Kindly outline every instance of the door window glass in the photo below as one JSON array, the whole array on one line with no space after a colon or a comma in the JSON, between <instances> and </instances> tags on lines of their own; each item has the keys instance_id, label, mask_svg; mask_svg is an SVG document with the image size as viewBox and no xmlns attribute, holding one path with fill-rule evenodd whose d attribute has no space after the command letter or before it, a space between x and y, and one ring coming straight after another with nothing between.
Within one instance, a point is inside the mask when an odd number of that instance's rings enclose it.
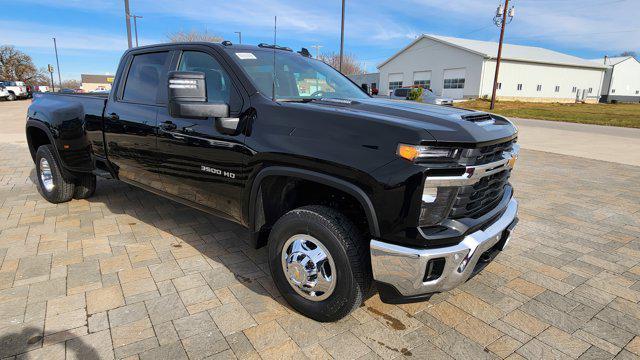
<instances>
[{"instance_id":1,"label":"door window glass","mask_svg":"<svg viewBox=\"0 0 640 360\"><path fill-rule=\"evenodd\" d=\"M241 107L241 100L232 85L229 76L219 63L209 54L196 51L184 51L181 58L178 71L195 71L205 73L207 96L207 101L213 103L224 103L229 104L231 111L238 111Z\"/></svg>"},{"instance_id":2,"label":"door window glass","mask_svg":"<svg viewBox=\"0 0 640 360\"><path fill-rule=\"evenodd\" d=\"M130 69L127 76L123 97L123 100L137 103L148 104L155 104L159 87L162 79L166 75L169 58L169 52L158 52L154 53L143 54L134 56Z\"/></svg>"}]
</instances>

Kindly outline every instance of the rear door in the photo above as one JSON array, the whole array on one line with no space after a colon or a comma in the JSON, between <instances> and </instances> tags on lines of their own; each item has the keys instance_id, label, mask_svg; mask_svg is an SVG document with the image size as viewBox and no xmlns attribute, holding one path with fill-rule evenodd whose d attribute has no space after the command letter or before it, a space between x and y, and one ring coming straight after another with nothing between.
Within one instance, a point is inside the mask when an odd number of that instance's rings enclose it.
<instances>
[{"instance_id":1,"label":"rear door","mask_svg":"<svg viewBox=\"0 0 640 360\"><path fill-rule=\"evenodd\" d=\"M205 207L237 220L241 220L241 198L246 178L243 173L246 148L244 144L245 134L227 135L216 130L215 119L172 118L169 113L165 106L160 109L158 117L159 130L158 137L158 147L162 157L159 165L165 192ZM192 45L184 47L176 62L175 68L179 71L196 71L204 73L207 86L207 101L212 102L224 102L230 105L230 117L240 117L245 103L249 102L242 93L240 84L235 82L231 72L219 54L209 47L205 46Z\"/></svg>"},{"instance_id":2,"label":"rear door","mask_svg":"<svg viewBox=\"0 0 640 360\"><path fill-rule=\"evenodd\" d=\"M161 98L166 99L166 93L165 86L167 73L172 59L173 52L169 50L168 51L140 52L130 54L124 61L128 61L121 75L121 80L115 95L108 101L104 116L105 141L109 159L122 180L135 182L141 185L158 189L162 187L157 174L159 156L156 137L158 109L161 105Z\"/></svg>"}]
</instances>

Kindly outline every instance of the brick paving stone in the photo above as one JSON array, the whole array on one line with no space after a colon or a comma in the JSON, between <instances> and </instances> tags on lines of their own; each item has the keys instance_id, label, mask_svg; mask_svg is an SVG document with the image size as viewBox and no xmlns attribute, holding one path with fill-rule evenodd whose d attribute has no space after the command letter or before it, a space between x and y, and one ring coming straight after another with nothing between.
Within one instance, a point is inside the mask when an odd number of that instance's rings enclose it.
<instances>
[{"instance_id":1,"label":"brick paving stone","mask_svg":"<svg viewBox=\"0 0 640 360\"><path fill-rule=\"evenodd\" d=\"M227 336L244 330L257 325L257 324L253 318L240 303L232 302L233 303L228 303L209 310L210 315L223 335Z\"/></svg>"},{"instance_id":2,"label":"brick paving stone","mask_svg":"<svg viewBox=\"0 0 640 360\"><path fill-rule=\"evenodd\" d=\"M552 326L547 329L537 337L538 340L574 358L577 358L585 352L590 346L590 344L563 331Z\"/></svg>"},{"instance_id":3,"label":"brick paving stone","mask_svg":"<svg viewBox=\"0 0 640 360\"><path fill-rule=\"evenodd\" d=\"M111 334L114 347L117 348L150 338L155 336L154 330L148 317L127 323L119 326L111 327Z\"/></svg>"},{"instance_id":4,"label":"brick paving stone","mask_svg":"<svg viewBox=\"0 0 640 360\"><path fill-rule=\"evenodd\" d=\"M252 250L248 244L249 234L237 226L115 181L100 180L96 198L55 205L42 200L29 177L33 167L26 147L0 144L0 355L25 357L111 358L115 356L130 359L159 358L219 358L266 359L290 356L298 358L465 358L496 357L514 359L548 357L566 357L586 359L639 358L640 304L640 223L635 215L640 211L640 168L523 150L523 166L515 169L513 180L518 191L521 221L509 247L478 276L454 290L433 296L429 301L399 306L381 303L376 295L343 321L322 324L303 317L286 306L269 276L266 249ZM119 289L120 296L96 296Z\"/></svg>"},{"instance_id":5,"label":"brick paving stone","mask_svg":"<svg viewBox=\"0 0 640 360\"><path fill-rule=\"evenodd\" d=\"M144 303L137 303L124 306L108 311L108 316L109 322L111 327L114 327L126 324L130 322L137 321L145 318L148 316L146 308Z\"/></svg>"},{"instance_id":6,"label":"brick paving stone","mask_svg":"<svg viewBox=\"0 0 640 360\"><path fill-rule=\"evenodd\" d=\"M124 305L124 299L120 287L116 285L90 291L86 293L87 309L87 314L92 314L116 308Z\"/></svg>"},{"instance_id":7,"label":"brick paving stone","mask_svg":"<svg viewBox=\"0 0 640 360\"><path fill-rule=\"evenodd\" d=\"M187 355L182 346L181 342L174 342L174 343L163 345L157 348L140 353L139 356L140 360L170 359L179 360L184 359L188 359Z\"/></svg>"},{"instance_id":8,"label":"brick paving stone","mask_svg":"<svg viewBox=\"0 0 640 360\"><path fill-rule=\"evenodd\" d=\"M184 339L200 333L208 331L212 329L217 329L213 321L210 316L207 312L202 312L200 313L184 317L173 321L175 329L180 339Z\"/></svg>"},{"instance_id":9,"label":"brick paving stone","mask_svg":"<svg viewBox=\"0 0 640 360\"><path fill-rule=\"evenodd\" d=\"M67 341L66 346L66 353L67 359L77 360L88 359L108 359L114 357L112 346L110 333L108 329L103 331L80 337Z\"/></svg>"},{"instance_id":10,"label":"brick paving stone","mask_svg":"<svg viewBox=\"0 0 640 360\"><path fill-rule=\"evenodd\" d=\"M366 354L371 351L369 347L354 335L350 331L336 336L335 336L322 342L321 344L324 349L328 353L335 359L356 359Z\"/></svg>"},{"instance_id":11,"label":"brick paving stone","mask_svg":"<svg viewBox=\"0 0 640 360\"><path fill-rule=\"evenodd\" d=\"M153 324L159 324L167 321L181 318L188 315L188 313L182 302L177 294L171 294L155 299L145 301L146 306L150 317Z\"/></svg>"}]
</instances>

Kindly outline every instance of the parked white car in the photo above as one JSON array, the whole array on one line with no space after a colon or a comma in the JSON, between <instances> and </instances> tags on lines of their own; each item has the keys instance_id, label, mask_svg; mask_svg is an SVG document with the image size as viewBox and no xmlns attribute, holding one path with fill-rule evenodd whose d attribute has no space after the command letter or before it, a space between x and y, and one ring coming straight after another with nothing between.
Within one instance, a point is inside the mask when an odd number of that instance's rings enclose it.
<instances>
[{"instance_id":1,"label":"parked white car","mask_svg":"<svg viewBox=\"0 0 640 360\"><path fill-rule=\"evenodd\" d=\"M0 85L0 100L5 100L9 97L9 93L6 89L5 87Z\"/></svg>"},{"instance_id":2,"label":"parked white car","mask_svg":"<svg viewBox=\"0 0 640 360\"><path fill-rule=\"evenodd\" d=\"M27 89L27 87L25 83L21 81L1 81L0 85L6 88L9 93L8 100L11 101L21 98L27 98L29 95Z\"/></svg>"}]
</instances>

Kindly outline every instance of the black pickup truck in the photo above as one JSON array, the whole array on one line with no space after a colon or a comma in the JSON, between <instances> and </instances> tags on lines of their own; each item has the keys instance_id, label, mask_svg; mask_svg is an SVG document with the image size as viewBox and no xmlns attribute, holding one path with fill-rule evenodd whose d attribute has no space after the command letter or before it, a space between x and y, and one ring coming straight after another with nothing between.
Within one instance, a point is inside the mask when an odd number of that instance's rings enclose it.
<instances>
[{"instance_id":1,"label":"black pickup truck","mask_svg":"<svg viewBox=\"0 0 640 360\"><path fill-rule=\"evenodd\" d=\"M497 115L449 107L373 98L327 64L311 58L305 48L298 52L275 45L244 46L227 43L174 43L133 48L123 55L110 94L104 96L37 94L28 111L26 133L42 196L54 204L93 195L97 176L114 178L243 225L249 229L255 247L267 246L272 278L285 299L300 312L319 321L335 321L356 308L376 289L384 302L399 303L427 299L431 294L452 289L478 272L504 248L517 221L517 204L508 178L518 155L517 130L511 122Z\"/></svg>"}]
</instances>

